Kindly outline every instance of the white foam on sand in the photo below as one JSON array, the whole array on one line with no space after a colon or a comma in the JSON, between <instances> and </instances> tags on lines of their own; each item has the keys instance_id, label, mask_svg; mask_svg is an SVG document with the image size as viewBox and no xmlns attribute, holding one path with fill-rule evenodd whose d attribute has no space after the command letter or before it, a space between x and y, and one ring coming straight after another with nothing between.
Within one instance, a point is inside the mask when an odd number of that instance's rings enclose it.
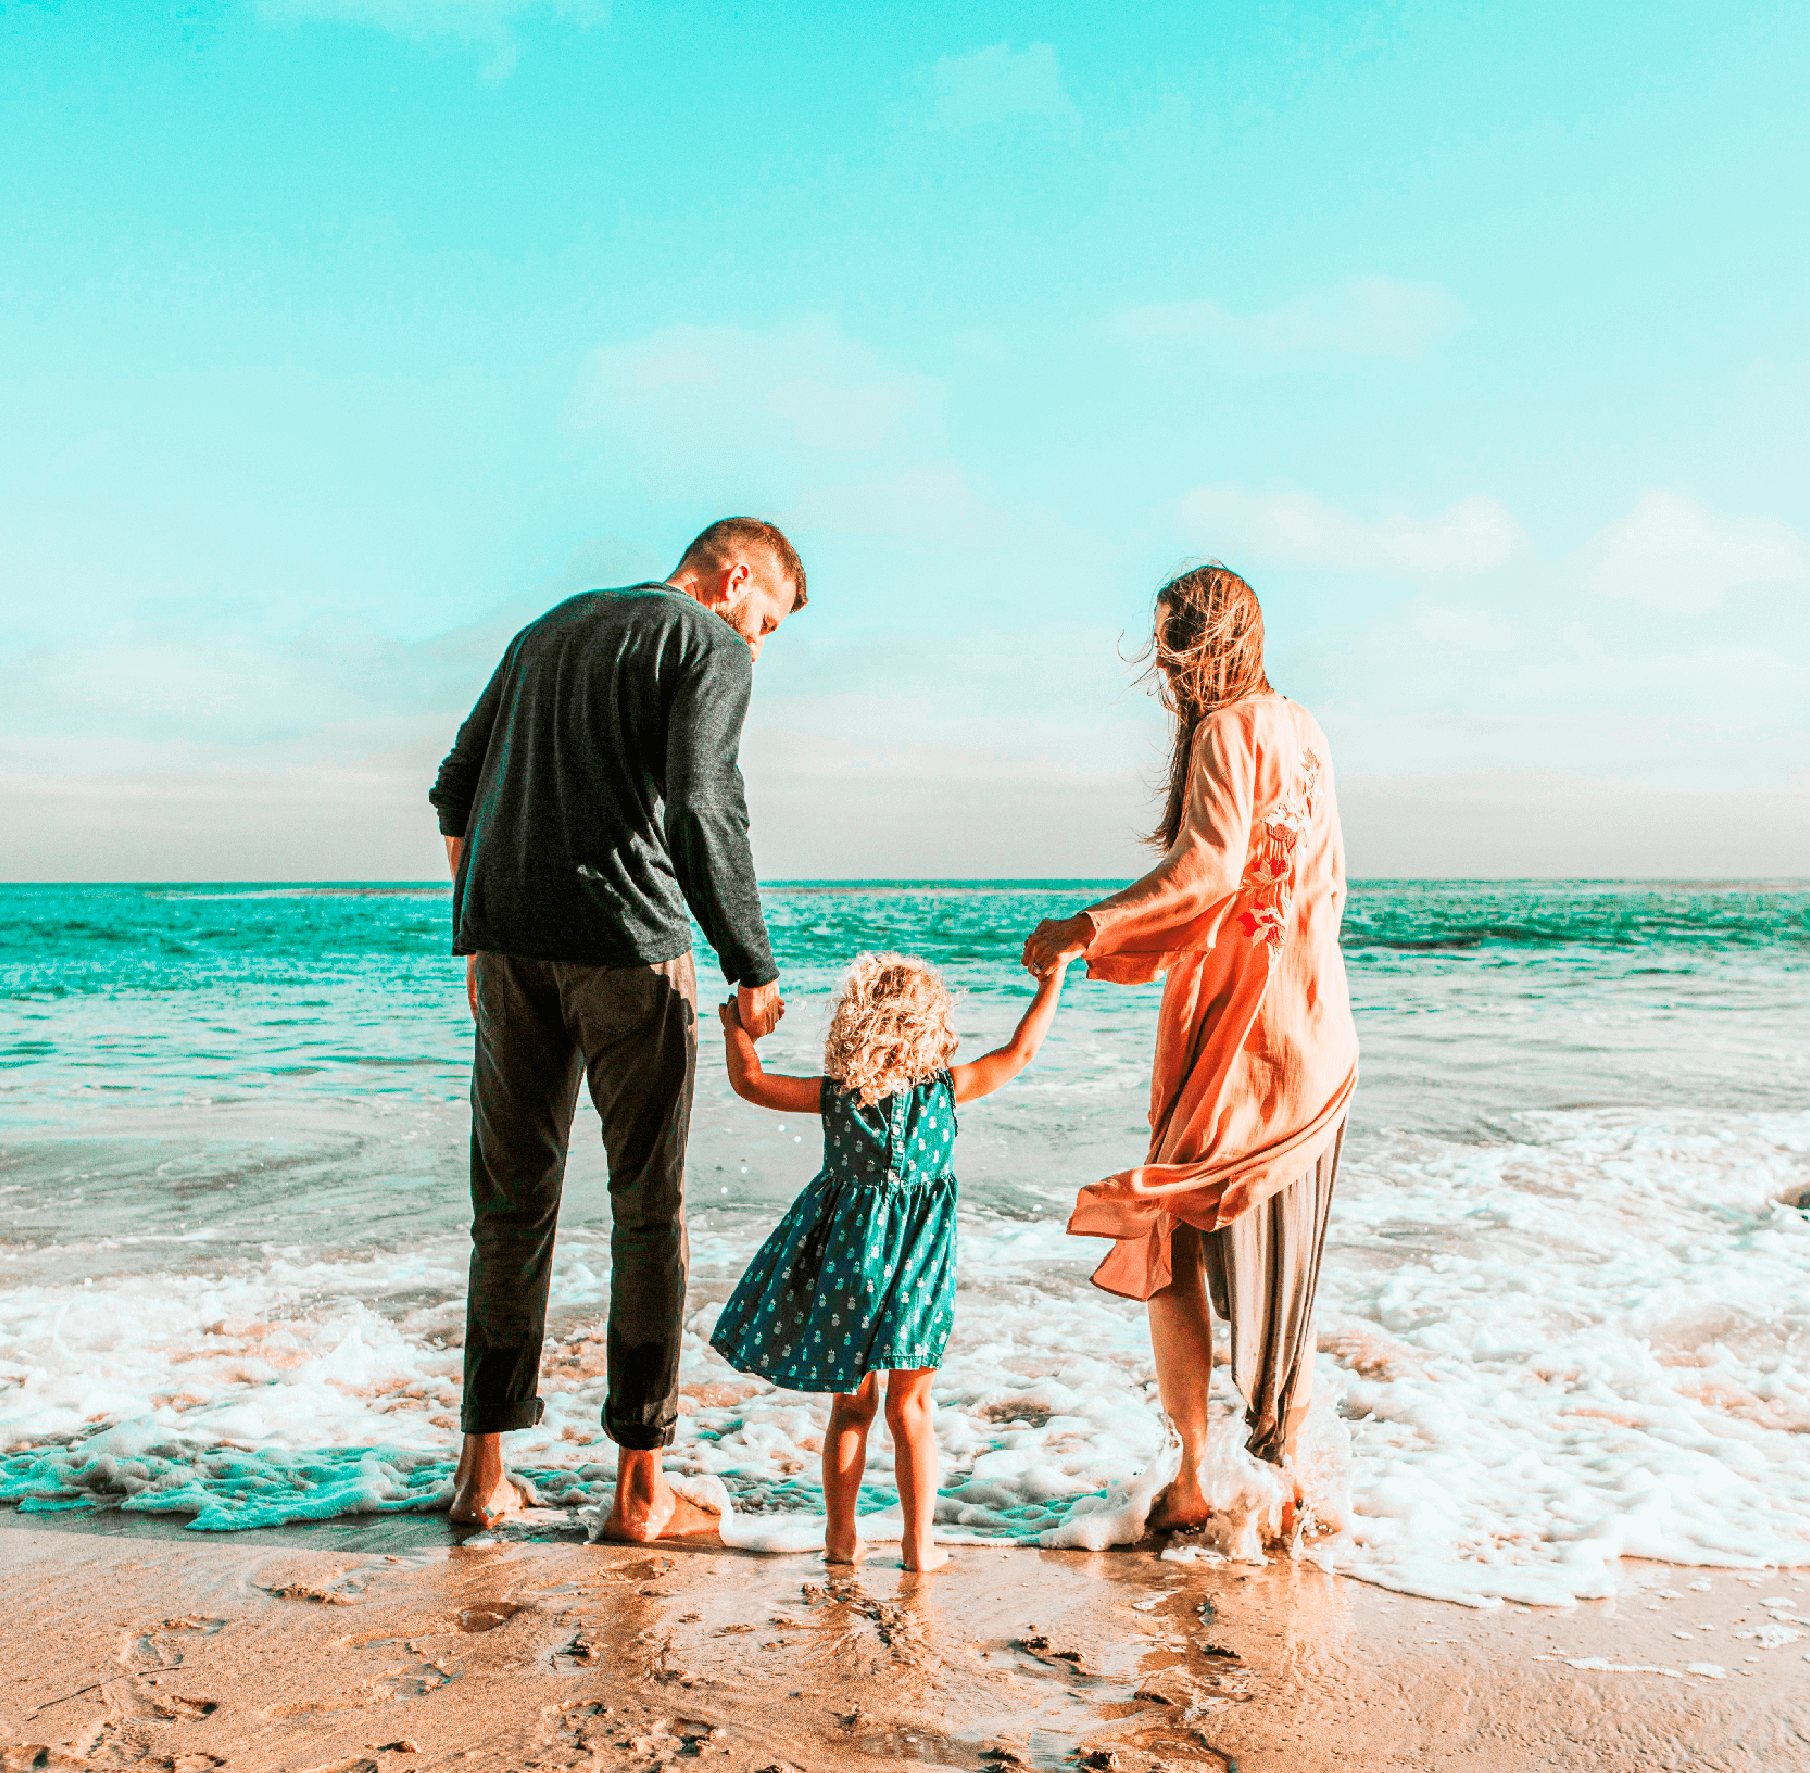
<instances>
[{"instance_id":1,"label":"white foam on sand","mask_svg":"<svg viewBox=\"0 0 1810 1773\"><path fill-rule=\"evenodd\" d=\"M1325 1566L1400 1590L1474 1605L1567 1603L1613 1589L1622 1555L1732 1568L1810 1564L1810 1221L1784 1201L1810 1153L1810 1117L1587 1114L1528 1116L1517 1138L1489 1145L1374 1134L1342 1176L1322 1275L1317 1396L1304 1453L1310 1497L1326 1533L1303 1550ZM291 1254L217 1275L145 1273L90 1286L36 1284L16 1257L0 1300L0 1496L34 1510L113 1506L188 1514L203 1529L442 1505L456 1440L466 1242L440 1236L401 1251L328 1261ZM935 1388L943 1535L1097 1549L1135 1539L1175 1455L1158 1406L1142 1309L1087 1286L1102 1245L1067 1239L1053 1220L1010 1220L975 1211L964 1217L956 1333ZM702 1501L726 1502L730 1543L778 1552L822 1542L817 1467L828 1404L734 1374L707 1346L720 1301L769 1222L744 1212L693 1218L694 1292L682 1360L683 1415L668 1465ZM597 1429L604 1384L607 1233L581 1224L562 1231L543 1384L546 1421L510 1439L510 1457L550 1506L592 1510L607 1503L614 1456ZM1205 1480L1222 1515L1188 1556L1263 1557L1284 1497L1279 1474L1244 1455L1223 1367ZM876 1540L899 1530L888 1437L875 1427L863 1508Z\"/></svg>"}]
</instances>

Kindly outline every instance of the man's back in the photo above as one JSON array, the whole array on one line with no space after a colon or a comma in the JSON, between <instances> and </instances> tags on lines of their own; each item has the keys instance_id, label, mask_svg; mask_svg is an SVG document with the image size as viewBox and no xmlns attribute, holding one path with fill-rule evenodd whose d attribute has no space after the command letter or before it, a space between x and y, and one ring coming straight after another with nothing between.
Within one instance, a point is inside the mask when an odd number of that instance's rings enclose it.
<instances>
[{"instance_id":1,"label":"man's back","mask_svg":"<svg viewBox=\"0 0 1810 1773\"><path fill-rule=\"evenodd\" d=\"M759 985L775 976L754 880L737 748L753 682L750 647L730 626L683 592L653 584L579 594L518 633L443 765L432 796L444 834L466 840L455 890L455 949L616 966L657 963L690 949L689 903L733 982Z\"/></svg>"},{"instance_id":2,"label":"man's back","mask_svg":"<svg viewBox=\"0 0 1810 1773\"><path fill-rule=\"evenodd\" d=\"M578 1089L587 1085L599 1118L611 1194L611 1275L602 1428L619 1447L615 1499L601 1536L644 1544L679 1526L682 1505L664 1479L660 1451L675 1436L687 1277L683 1178L700 1034L688 907L736 986L737 1017L755 1039L773 1030L784 1010L756 891L737 753L756 662L768 640L806 600L805 568L784 533L763 520L731 516L712 523L688 545L668 581L572 597L517 635L459 734L432 793L454 878L455 950L466 954L466 997L476 1025L472 1077L472 1262L463 1353L462 1448L450 1511L453 1520L490 1526L520 1504L502 1459L501 1437L542 1420L539 1379L557 1221Z\"/></svg>"}]
</instances>

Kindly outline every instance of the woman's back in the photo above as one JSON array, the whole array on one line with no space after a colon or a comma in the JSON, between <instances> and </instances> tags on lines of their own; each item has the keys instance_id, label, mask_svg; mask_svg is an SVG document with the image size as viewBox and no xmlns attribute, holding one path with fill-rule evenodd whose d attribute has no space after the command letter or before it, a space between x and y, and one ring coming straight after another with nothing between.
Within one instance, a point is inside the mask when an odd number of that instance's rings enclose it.
<instances>
[{"instance_id":1,"label":"woman's back","mask_svg":"<svg viewBox=\"0 0 1810 1773\"><path fill-rule=\"evenodd\" d=\"M1168 972L1152 1077L1150 1150L1146 1164L1084 1191L1070 1230L1124 1239L1095 1278L1105 1287L1143 1297L1155 1279L1144 1243L1158 1211L1208 1229L1229 1220L1300 1175L1336 1133L1355 1083L1357 1044L1338 939L1345 895L1344 861L1329 745L1312 714L1277 694L1246 696L1207 715L1195 731L1182 825L1164 861L1136 886L1090 910L1098 934L1085 952L1090 976L1137 983Z\"/></svg>"}]
</instances>

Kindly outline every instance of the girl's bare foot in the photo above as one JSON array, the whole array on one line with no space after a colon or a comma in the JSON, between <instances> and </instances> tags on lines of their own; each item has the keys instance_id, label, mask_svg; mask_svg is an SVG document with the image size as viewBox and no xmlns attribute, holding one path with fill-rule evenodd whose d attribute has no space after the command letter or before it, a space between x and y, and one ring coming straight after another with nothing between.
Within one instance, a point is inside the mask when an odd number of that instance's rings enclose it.
<instances>
[{"instance_id":1,"label":"girl's bare foot","mask_svg":"<svg viewBox=\"0 0 1810 1773\"><path fill-rule=\"evenodd\" d=\"M867 1546L851 1527L846 1532L838 1530L826 1533L826 1562L833 1565L856 1565L866 1556Z\"/></svg>"},{"instance_id":2,"label":"girl's bare foot","mask_svg":"<svg viewBox=\"0 0 1810 1773\"><path fill-rule=\"evenodd\" d=\"M908 1543L902 1547L902 1563L906 1570L922 1573L939 1568L949 1561L949 1555L945 1549L933 1543L919 1548Z\"/></svg>"}]
</instances>

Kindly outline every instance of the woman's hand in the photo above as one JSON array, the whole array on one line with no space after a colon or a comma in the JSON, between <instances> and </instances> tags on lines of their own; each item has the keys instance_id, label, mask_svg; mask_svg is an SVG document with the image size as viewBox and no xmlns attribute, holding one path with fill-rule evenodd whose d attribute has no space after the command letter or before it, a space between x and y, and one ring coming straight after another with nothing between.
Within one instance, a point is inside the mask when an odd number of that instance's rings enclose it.
<instances>
[{"instance_id":1,"label":"woman's hand","mask_svg":"<svg viewBox=\"0 0 1810 1773\"><path fill-rule=\"evenodd\" d=\"M1085 911L1063 920L1043 920L1026 940L1022 954L1023 965L1037 978L1047 977L1057 966L1082 954L1096 934L1092 920Z\"/></svg>"}]
</instances>

